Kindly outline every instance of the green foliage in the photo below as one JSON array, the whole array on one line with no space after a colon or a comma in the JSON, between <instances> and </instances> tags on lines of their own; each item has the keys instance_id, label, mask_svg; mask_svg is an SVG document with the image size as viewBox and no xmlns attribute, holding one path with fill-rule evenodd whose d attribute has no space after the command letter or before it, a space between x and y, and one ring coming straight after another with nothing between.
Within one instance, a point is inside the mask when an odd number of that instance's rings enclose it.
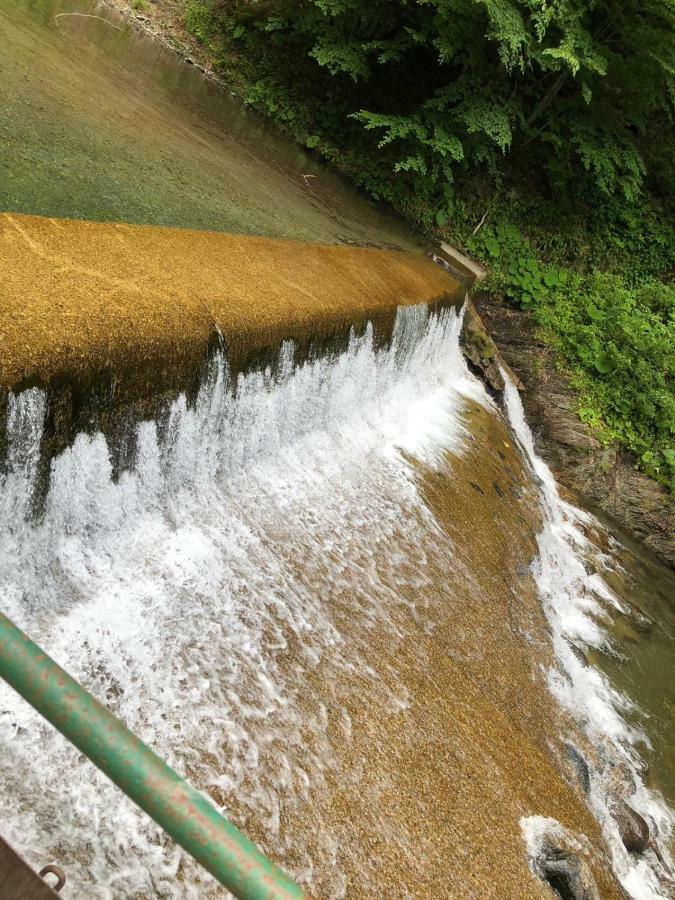
<instances>
[{"instance_id":1,"label":"green foliage","mask_svg":"<svg viewBox=\"0 0 675 900\"><path fill-rule=\"evenodd\" d=\"M503 220L494 227L488 225L468 241L471 251L485 260L491 268L496 269L498 285L504 292L511 302L523 308L530 308L543 301L556 289L568 283L568 273L565 268L544 264L539 260L527 238L523 238L515 224Z\"/></svg>"},{"instance_id":2,"label":"green foliage","mask_svg":"<svg viewBox=\"0 0 675 900\"><path fill-rule=\"evenodd\" d=\"M585 396L581 408L582 418L596 425L604 425L606 435L635 453L644 470L675 492L675 389L673 383L675 372L675 287L659 282L650 282L632 289L618 276L602 273L585 276L573 274L564 286L552 286L533 306L534 316L579 376L578 382Z\"/></svg>"},{"instance_id":3,"label":"green foliage","mask_svg":"<svg viewBox=\"0 0 675 900\"><path fill-rule=\"evenodd\" d=\"M605 440L615 441L636 455L639 467L675 493L675 286L650 278L640 278L628 271L629 278L597 271L583 274L558 264L545 263L515 225L504 219L493 226L485 226L467 241L470 251L487 263L491 270L491 287L503 292L514 305L531 310L536 324L542 327L543 335L558 349L570 369L580 393L580 418L596 429Z\"/></svg>"},{"instance_id":4,"label":"green foliage","mask_svg":"<svg viewBox=\"0 0 675 900\"><path fill-rule=\"evenodd\" d=\"M211 5L207 3L200 2L200 0L193 0L187 4L185 11L185 21L187 30L201 43L207 44L212 36L216 28L216 24L213 18L213 13Z\"/></svg>"},{"instance_id":5,"label":"green foliage","mask_svg":"<svg viewBox=\"0 0 675 900\"><path fill-rule=\"evenodd\" d=\"M370 155L395 194L422 190L428 203L442 203L446 186L477 170L496 185L526 163L543 190L568 191L579 197L619 195L634 203L651 173L672 182L672 167L663 155L672 133L675 92L675 5L673 0L443 0L258 0L221 0L212 8L203 0L193 0L188 7L188 25L197 36L205 34L194 7L211 10L211 19L254 54L261 75L294 92L302 92L307 106L328 122L322 138L346 151L349 144Z\"/></svg>"}]
</instances>

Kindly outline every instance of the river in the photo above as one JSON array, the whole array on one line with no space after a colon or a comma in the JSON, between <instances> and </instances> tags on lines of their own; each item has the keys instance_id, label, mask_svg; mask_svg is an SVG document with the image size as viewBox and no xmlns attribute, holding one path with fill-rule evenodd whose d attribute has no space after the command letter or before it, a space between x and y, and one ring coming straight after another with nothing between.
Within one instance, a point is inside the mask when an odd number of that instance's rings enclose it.
<instances>
[{"instance_id":1,"label":"river","mask_svg":"<svg viewBox=\"0 0 675 900\"><path fill-rule=\"evenodd\" d=\"M536 450L514 387L498 403L468 370L460 350L461 310L400 307L388 339L375 341L372 326L346 336L343 347L295 362L296 346L286 340L273 365L231 375L224 349L215 347L195 398L177 392L161 417L128 424L131 453L117 473L105 434L85 430L51 460L48 490L38 490L49 393L35 388L7 396L0 478L0 605L7 614L317 897L548 897L549 890L538 877L547 841L587 861L602 898L620 896L618 883L635 898L668 897L668 877L653 852L627 853L611 813L612 796L621 796L646 818L667 864L674 827L673 575L558 487ZM58 217L168 225L325 242L415 248L420 242L399 222L363 199L297 148L289 145L173 53L138 35L100 3L0 0L0 210ZM1 685L0 708L3 834L37 867L52 860L67 870L70 897L221 897L222 890L7 686Z\"/></svg>"}]
</instances>

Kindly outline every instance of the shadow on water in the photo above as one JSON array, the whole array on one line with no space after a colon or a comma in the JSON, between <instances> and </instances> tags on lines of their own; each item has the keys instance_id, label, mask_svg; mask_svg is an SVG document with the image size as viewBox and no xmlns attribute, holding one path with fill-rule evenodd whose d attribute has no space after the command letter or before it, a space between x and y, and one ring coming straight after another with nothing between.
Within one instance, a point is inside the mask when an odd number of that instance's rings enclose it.
<instances>
[{"instance_id":1,"label":"shadow on water","mask_svg":"<svg viewBox=\"0 0 675 900\"><path fill-rule=\"evenodd\" d=\"M301 150L278 135L255 115L167 48L139 33L107 6L90 0L0 0L0 210L61 217L167 225L327 242L348 242L412 248L420 246L401 222L360 196Z\"/></svg>"}]
</instances>

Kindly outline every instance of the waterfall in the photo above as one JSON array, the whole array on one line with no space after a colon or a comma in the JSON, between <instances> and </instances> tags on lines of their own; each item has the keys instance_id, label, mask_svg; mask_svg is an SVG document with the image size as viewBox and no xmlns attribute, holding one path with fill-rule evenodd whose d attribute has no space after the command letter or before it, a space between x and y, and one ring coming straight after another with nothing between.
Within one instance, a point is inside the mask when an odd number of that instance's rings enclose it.
<instances>
[{"instance_id":1,"label":"waterfall","mask_svg":"<svg viewBox=\"0 0 675 900\"><path fill-rule=\"evenodd\" d=\"M559 703L571 712L609 764L602 773L591 770L590 804L601 825L612 856L613 866L624 888L637 900L652 900L664 896L663 888L647 859L629 853L624 847L616 824L610 813L609 771L622 763L632 774L629 802L646 820L660 837L664 851L675 827L675 817L658 792L648 790L641 779L642 765L637 746L647 737L623 718L631 706L630 700L616 690L600 671L582 661L574 652L573 646L606 648L611 640L601 624L607 603L621 609L621 601L605 582L600 573L614 564L611 556L602 553L585 535L583 529L588 526L602 527L592 516L562 499L551 470L537 454L518 392L506 373L502 372L505 382L505 405L510 422L539 482L545 527L538 537L539 555L533 566L533 572L550 626L557 665L549 674L550 690ZM534 849L543 829L537 816L523 826ZM595 563L590 573L585 564L589 559Z\"/></svg>"},{"instance_id":2,"label":"waterfall","mask_svg":"<svg viewBox=\"0 0 675 900\"><path fill-rule=\"evenodd\" d=\"M39 518L30 514L46 400L37 388L9 398L7 467L0 481L0 604L3 610L180 772L225 796L239 791L246 809L261 819L268 842L282 849L293 842L279 831L279 803L300 803L320 781L333 753L325 735L325 709L310 676L322 661L332 672L360 666L360 647L345 642L337 621L347 615L361 621L366 641L369 624L407 601L386 569L424 572L421 534L438 530L418 497L411 458L432 466L448 448L460 453L466 434L459 417L464 395L484 397L481 386L466 372L458 346L462 318L451 308L432 315L423 307L400 308L389 347L376 350L370 325L362 336L351 335L347 352L294 367L292 343L283 345L276 368L230 378L225 356L216 354L193 407L181 396L173 404L165 423L143 422L136 428L134 465L114 480L105 436L80 433L68 449L52 461L48 494ZM0 687L0 733L4 745L2 811L7 837L30 855L35 844L68 864L71 881L98 895L202 896L213 885L118 791L3 683ZM295 867L299 877L311 878L312 860L305 857ZM179 865L189 871L190 887L175 883ZM383 702L401 702L382 685ZM345 735L350 730L348 713L340 711ZM301 750L307 734L312 738L304 760Z\"/></svg>"},{"instance_id":3,"label":"waterfall","mask_svg":"<svg viewBox=\"0 0 675 900\"><path fill-rule=\"evenodd\" d=\"M451 534L439 522L421 487L424 473L446 477L446 459L460 460L478 445L465 416L470 404L505 429L496 406L466 367L459 346L461 314L419 306L399 309L389 345L376 346L371 325L362 335L351 334L346 352L295 364L293 343L283 344L275 367L231 377L224 353L215 353L194 403L180 395L163 418L136 426L131 465L115 477L105 436L81 433L51 464L47 495L36 496L47 398L38 388L8 397L7 458L0 479L0 607L139 736L216 803L306 885L322 879L321 896L342 897L348 893L348 878L339 860L344 831L316 799L330 795L341 744L352 741L349 693L366 684L373 707L397 714L415 702L392 668L377 669L378 644L414 648L420 635L434 634L433 603L486 606L484 586L457 548L461 525ZM0 740L3 746L0 806L5 836L36 865L48 857L67 869L73 896L219 897L215 884L114 786L4 684L0 684ZM516 390L506 384L507 416L540 485L543 525L532 570L552 633L556 662L547 679L555 700L575 715L589 736L633 767L638 783L632 803L668 835L673 822L665 805L639 781L638 734L621 718L626 701L594 668L582 669L567 640L598 646L607 638L597 621L596 597L620 604L599 576L585 573L584 556L595 552L579 527L591 517L561 501L550 471L536 455ZM593 776L590 803L602 825L619 878L634 897L658 897L656 880L646 862L624 852L603 800L601 778ZM534 648L540 639L519 587L513 621L493 625ZM467 482L468 510L488 503L483 487ZM510 503L528 505L514 480ZM492 503L506 503L496 483ZM468 594L452 594L462 578ZM526 625L514 620L522 607Z\"/></svg>"}]
</instances>

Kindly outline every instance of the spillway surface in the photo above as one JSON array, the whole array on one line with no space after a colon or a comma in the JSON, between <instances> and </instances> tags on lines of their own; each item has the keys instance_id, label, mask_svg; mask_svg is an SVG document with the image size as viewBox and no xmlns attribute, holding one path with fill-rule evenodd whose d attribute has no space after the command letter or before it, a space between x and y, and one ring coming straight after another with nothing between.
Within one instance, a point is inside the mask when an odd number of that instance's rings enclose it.
<instances>
[{"instance_id":1,"label":"spillway surface","mask_svg":"<svg viewBox=\"0 0 675 900\"><path fill-rule=\"evenodd\" d=\"M183 387L203 358L210 340L217 332L231 350L258 351L284 338L328 334L383 316L392 320L398 305L463 299L465 288L421 254L290 241L181 229L79 221L0 213L0 390L29 382L45 385L60 378L79 384L85 393L93 393L92 383L104 373L115 380L117 396L126 387L146 396L174 381ZM142 381L141 369L150 369L151 377Z\"/></svg>"},{"instance_id":2,"label":"spillway surface","mask_svg":"<svg viewBox=\"0 0 675 900\"><path fill-rule=\"evenodd\" d=\"M656 898L659 884L649 865L622 853L600 800L594 816L574 781L562 776L563 734L591 750L605 719L614 723L604 756L638 769L631 733L603 677L584 675L564 651L569 620L598 643L585 577L573 510L538 486L531 467L537 463L513 395L508 408L525 450L481 385L467 371L458 346L461 319L455 309L400 308L389 345L376 347L371 326L344 351L295 365L293 343L285 343L274 368L231 377L225 356L216 352L194 404L179 396L165 416L136 427L131 466L113 479L108 447L102 434L82 434L52 462L49 491L37 510L35 493L46 397L37 387L9 397L8 455L0 483L0 602L10 617L318 897L488 896L547 897L528 860L551 821L583 849L604 897L620 896L614 876ZM208 897L223 892L15 694L0 687L3 791L0 800L6 836L36 864L48 856L68 870L71 896ZM664 802L640 783L642 809L657 818L665 836L673 824ZM564 578L547 582L565 553Z\"/></svg>"}]
</instances>

